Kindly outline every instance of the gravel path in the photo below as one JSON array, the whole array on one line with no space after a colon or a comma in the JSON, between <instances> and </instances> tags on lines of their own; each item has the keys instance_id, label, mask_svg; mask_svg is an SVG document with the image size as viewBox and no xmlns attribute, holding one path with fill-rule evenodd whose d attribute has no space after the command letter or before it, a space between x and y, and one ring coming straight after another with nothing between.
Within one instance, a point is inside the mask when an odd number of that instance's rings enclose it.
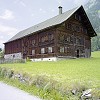
<instances>
[{"instance_id":1,"label":"gravel path","mask_svg":"<svg viewBox=\"0 0 100 100\"><path fill-rule=\"evenodd\" d=\"M42 100L38 98L39 97L33 96L25 92L14 87L8 85L2 82L0 82L0 100Z\"/></svg>"}]
</instances>

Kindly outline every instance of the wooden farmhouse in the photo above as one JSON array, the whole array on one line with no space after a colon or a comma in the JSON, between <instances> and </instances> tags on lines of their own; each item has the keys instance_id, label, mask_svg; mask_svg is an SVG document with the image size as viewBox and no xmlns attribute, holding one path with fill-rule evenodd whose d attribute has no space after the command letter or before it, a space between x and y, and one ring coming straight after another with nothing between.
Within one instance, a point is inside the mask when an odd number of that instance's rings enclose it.
<instances>
[{"instance_id":1,"label":"wooden farmhouse","mask_svg":"<svg viewBox=\"0 0 100 100\"><path fill-rule=\"evenodd\" d=\"M95 36L96 36L96 34L89 20L83 7L84 6L77 7L66 12L62 13L62 8L60 5L59 10L59 15L56 16L43 22L24 30L18 33L8 41L5 44L4 42L5 48L5 59L16 59L27 58L27 57L34 60L48 60L52 61L57 59L60 58L74 58L85 57L87 58L91 56L91 38Z\"/></svg>"}]
</instances>

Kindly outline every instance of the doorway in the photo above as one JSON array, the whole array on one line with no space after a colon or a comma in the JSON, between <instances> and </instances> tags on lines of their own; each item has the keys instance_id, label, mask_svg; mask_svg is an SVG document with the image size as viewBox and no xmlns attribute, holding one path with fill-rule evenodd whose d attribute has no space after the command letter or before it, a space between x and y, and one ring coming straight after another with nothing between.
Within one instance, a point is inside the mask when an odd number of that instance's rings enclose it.
<instances>
[{"instance_id":1,"label":"doorway","mask_svg":"<svg viewBox=\"0 0 100 100\"><path fill-rule=\"evenodd\" d=\"M77 51L77 58L79 58L79 48Z\"/></svg>"}]
</instances>

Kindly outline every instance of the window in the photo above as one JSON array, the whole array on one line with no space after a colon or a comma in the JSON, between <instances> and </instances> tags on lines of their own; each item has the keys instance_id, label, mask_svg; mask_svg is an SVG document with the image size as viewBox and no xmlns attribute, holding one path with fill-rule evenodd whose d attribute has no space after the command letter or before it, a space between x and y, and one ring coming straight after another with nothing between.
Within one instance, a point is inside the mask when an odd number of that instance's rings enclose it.
<instances>
[{"instance_id":1,"label":"window","mask_svg":"<svg viewBox=\"0 0 100 100\"><path fill-rule=\"evenodd\" d=\"M35 44L35 40L32 40L32 46L36 45Z\"/></svg>"},{"instance_id":2,"label":"window","mask_svg":"<svg viewBox=\"0 0 100 100\"><path fill-rule=\"evenodd\" d=\"M67 29L71 29L70 30L72 29L72 25L70 23L68 24L67 25Z\"/></svg>"},{"instance_id":3,"label":"window","mask_svg":"<svg viewBox=\"0 0 100 100\"><path fill-rule=\"evenodd\" d=\"M87 29L85 28L83 28L83 32L87 34Z\"/></svg>"},{"instance_id":4,"label":"window","mask_svg":"<svg viewBox=\"0 0 100 100\"><path fill-rule=\"evenodd\" d=\"M71 47L69 46L68 45L67 50L68 55L70 55L71 51Z\"/></svg>"},{"instance_id":5,"label":"window","mask_svg":"<svg viewBox=\"0 0 100 100\"><path fill-rule=\"evenodd\" d=\"M34 55L35 54L35 50L32 50L32 55Z\"/></svg>"},{"instance_id":6,"label":"window","mask_svg":"<svg viewBox=\"0 0 100 100\"><path fill-rule=\"evenodd\" d=\"M64 34L59 34L59 36L58 37L60 42L64 42Z\"/></svg>"},{"instance_id":7,"label":"window","mask_svg":"<svg viewBox=\"0 0 100 100\"><path fill-rule=\"evenodd\" d=\"M80 45L84 45L84 38L81 38L80 41Z\"/></svg>"},{"instance_id":8,"label":"window","mask_svg":"<svg viewBox=\"0 0 100 100\"><path fill-rule=\"evenodd\" d=\"M44 54L45 52L45 48L41 48L41 54Z\"/></svg>"},{"instance_id":9,"label":"window","mask_svg":"<svg viewBox=\"0 0 100 100\"><path fill-rule=\"evenodd\" d=\"M49 42L50 41L54 39L54 35L53 34L49 34L48 37Z\"/></svg>"},{"instance_id":10,"label":"window","mask_svg":"<svg viewBox=\"0 0 100 100\"><path fill-rule=\"evenodd\" d=\"M80 39L77 37L76 42L76 44L79 44Z\"/></svg>"},{"instance_id":11,"label":"window","mask_svg":"<svg viewBox=\"0 0 100 100\"><path fill-rule=\"evenodd\" d=\"M79 20L81 21L81 16L79 16Z\"/></svg>"},{"instance_id":12,"label":"window","mask_svg":"<svg viewBox=\"0 0 100 100\"><path fill-rule=\"evenodd\" d=\"M65 48L65 53L67 53L67 45Z\"/></svg>"},{"instance_id":13,"label":"window","mask_svg":"<svg viewBox=\"0 0 100 100\"><path fill-rule=\"evenodd\" d=\"M78 14L75 14L75 19L78 19Z\"/></svg>"},{"instance_id":14,"label":"window","mask_svg":"<svg viewBox=\"0 0 100 100\"><path fill-rule=\"evenodd\" d=\"M45 40L45 38L43 37L41 37L41 42L44 42Z\"/></svg>"},{"instance_id":15,"label":"window","mask_svg":"<svg viewBox=\"0 0 100 100\"><path fill-rule=\"evenodd\" d=\"M78 32L82 31L81 30L79 26L76 26L76 31Z\"/></svg>"},{"instance_id":16,"label":"window","mask_svg":"<svg viewBox=\"0 0 100 100\"><path fill-rule=\"evenodd\" d=\"M66 44L68 42L67 37L69 36L65 35L64 36L64 40Z\"/></svg>"},{"instance_id":17,"label":"window","mask_svg":"<svg viewBox=\"0 0 100 100\"><path fill-rule=\"evenodd\" d=\"M48 53L52 53L52 47L48 47Z\"/></svg>"},{"instance_id":18,"label":"window","mask_svg":"<svg viewBox=\"0 0 100 100\"><path fill-rule=\"evenodd\" d=\"M75 14L75 19L81 21L81 16L77 14Z\"/></svg>"},{"instance_id":19,"label":"window","mask_svg":"<svg viewBox=\"0 0 100 100\"><path fill-rule=\"evenodd\" d=\"M73 43L73 36L70 36L70 43Z\"/></svg>"},{"instance_id":20,"label":"window","mask_svg":"<svg viewBox=\"0 0 100 100\"><path fill-rule=\"evenodd\" d=\"M75 31L76 31L76 25L74 23L72 26L72 30Z\"/></svg>"},{"instance_id":21,"label":"window","mask_svg":"<svg viewBox=\"0 0 100 100\"><path fill-rule=\"evenodd\" d=\"M84 45L84 38L78 37L77 38L76 43L79 45Z\"/></svg>"},{"instance_id":22,"label":"window","mask_svg":"<svg viewBox=\"0 0 100 100\"><path fill-rule=\"evenodd\" d=\"M48 41L48 36L45 36L45 41Z\"/></svg>"},{"instance_id":23,"label":"window","mask_svg":"<svg viewBox=\"0 0 100 100\"><path fill-rule=\"evenodd\" d=\"M55 39L54 38L54 35L52 33L51 35L51 40Z\"/></svg>"},{"instance_id":24,"label":"window","mask_svg":"<svg viewBox=\"0 0 100 100\"><path fill-rule=\"evenodd\" d=\"M47 42L48 40L48 36L42 36L41 38L41 42Z\"/></svg>"},{"instance_id":25,"label":"window","mask_svg":"<svg viewBox=\"0 0 100 100\"><path fill-rule=\"evenodd\" d=\"M60 47L60 53L64 53L64 47Z\"/></svg>"}]
</instances>

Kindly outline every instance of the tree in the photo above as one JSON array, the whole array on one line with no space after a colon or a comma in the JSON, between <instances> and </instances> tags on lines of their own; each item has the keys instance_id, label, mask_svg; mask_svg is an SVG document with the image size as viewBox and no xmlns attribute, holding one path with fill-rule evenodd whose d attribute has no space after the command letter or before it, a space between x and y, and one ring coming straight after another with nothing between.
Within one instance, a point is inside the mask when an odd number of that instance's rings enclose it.
<instances>
[{"instance_id":1,"label":"tree","mask_svg":"<svg viewBox=\"0 0 100 100\"><path fill-rule=\"evenodd\" d=\"M2 50L2 48L0 48L0 53Z\"/></svg>"},{"instance_id":2,"label":"tree","mask_svg":"<svg viewBox=\"0 0 100 100\"><path fill-rule=\"evenodd\" d=\"M91 45L92 51L96 51L100 50L100 35L99 33L96 37L92 38L92 47Z\"/></svg>"},{"instance_id":3,"label":"tree","mask_svg":"<svg viewBox=\"0 0 100 100\"><path fill-rule=\"evenodd\" d=\"M4 49L3 51L0 47L0 58L4 58Z\"/></svg>"}]
</instances>

